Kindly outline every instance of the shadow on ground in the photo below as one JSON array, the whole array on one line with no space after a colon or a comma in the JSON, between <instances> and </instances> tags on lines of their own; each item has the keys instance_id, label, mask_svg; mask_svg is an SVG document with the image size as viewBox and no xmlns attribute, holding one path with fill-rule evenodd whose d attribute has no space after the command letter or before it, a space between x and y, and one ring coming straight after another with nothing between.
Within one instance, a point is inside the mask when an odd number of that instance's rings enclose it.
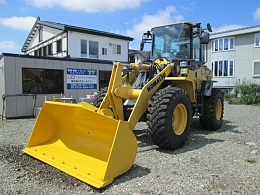
<instances>
[{"instance_id":1,"label":"shadow on ground","mask_svg":"<svg viewBox=\"0 0 260 195\"><path fill-rule=\"evenodd\" d=\"M195 150L203 147L209 144L213 144L217 142L222 142L225 140L219 139L214 139L209 137L208 135L222 133L228 131L235 133L242 133L233 129L238 128L229 121L228 120L224 120L220 129L215 131L202 129L201 124L200 126L199 118L194 118L191 125L190 134L185 144L182 148L175 150L167 150L161 149L155 145L153 143L151 139L147 129L136 129L134 132L137 138L139 148L145 148L138 151L140 152L144 152L150 150L157 150L164 153L175 154L177 154Z\"/></svg>"}]
</instances>

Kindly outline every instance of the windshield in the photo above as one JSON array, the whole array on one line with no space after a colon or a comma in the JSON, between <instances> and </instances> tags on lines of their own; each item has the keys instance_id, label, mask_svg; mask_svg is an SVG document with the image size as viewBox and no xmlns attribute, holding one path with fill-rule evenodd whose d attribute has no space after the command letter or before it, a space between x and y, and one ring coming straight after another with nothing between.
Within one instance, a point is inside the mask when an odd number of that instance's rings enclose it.
<instances>
[{"instance_id":1,"label":"windshield","mask_svg":"<svg viewBox=\"0 0 260 195\"><path fill-rule=\"evenodd\" d=\"M173 24L175 25L171 25L153 28L153 42L152 55L151 57L153 60L157 58L164 57L168 59L169 61L173 59L181 59L190 58L190 25L186 24Z\"/></svg>"}]
</instances>

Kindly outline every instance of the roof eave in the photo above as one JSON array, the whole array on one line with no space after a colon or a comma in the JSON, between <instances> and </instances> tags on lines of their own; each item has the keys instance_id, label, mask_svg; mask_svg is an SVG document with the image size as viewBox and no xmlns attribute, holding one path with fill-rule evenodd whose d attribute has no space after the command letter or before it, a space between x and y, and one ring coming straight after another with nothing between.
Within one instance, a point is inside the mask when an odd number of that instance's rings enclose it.
<instances>
[{"instance_id":1,"label":"roof eave","mask_svg":"<svg viewBox=\"0 0 260 195\"><path fill-rule=\"evenodd\" d=\"M32 34L34 30L35 32L35 29L38 23L39 19L38 17L34 24L30 32L27 37L27 38L24 43L21 49L22 52L25 52L26 50L27 43L30 39L30 38Z\"/></svg>"},{"instance_id":2,"label":"roof eave","mask_svg":"<svg viewBox=\"0 0 260 195\"><path fill-rule=\"evenodd\" d=\"M226 31L224 31L213 33L210 34L210 39L212 39L220 37L234 36L239 35L251 33L255 33L260 32L260 26L258 25L256 26L242 28Z\"/></svg>"},{"instance_id":3,"label":"roof eave","mask_svg":"<svg viewBox=\"0 0 260 195\"><path fill-rule=\"evenodd\" d=\"M91 29L84 28L80 28L67 25L65 25L65 31L72 31L84 33L95 35L103 36L107 37L120 39L125 40L132 41L135 40L131 37L120 35L112 33L105 32Z\"/></svg>"}]
</instances>

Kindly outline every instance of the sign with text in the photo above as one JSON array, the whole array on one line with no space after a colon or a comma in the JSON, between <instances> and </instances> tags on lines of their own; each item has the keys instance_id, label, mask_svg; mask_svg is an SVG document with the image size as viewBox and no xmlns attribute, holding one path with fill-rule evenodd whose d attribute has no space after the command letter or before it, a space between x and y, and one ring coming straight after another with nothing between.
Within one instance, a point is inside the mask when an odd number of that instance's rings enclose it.
<instances>
[{"instance_id":1,"label":"sign with text","mask_svg":"<svg viewBox=\"0 0 260 195\"><path fill-rule=\"evenodd\" d=\"M97 89L97 70L89 69L81 69L67 68L67 89Z\"/></svg>"}]
</instances>

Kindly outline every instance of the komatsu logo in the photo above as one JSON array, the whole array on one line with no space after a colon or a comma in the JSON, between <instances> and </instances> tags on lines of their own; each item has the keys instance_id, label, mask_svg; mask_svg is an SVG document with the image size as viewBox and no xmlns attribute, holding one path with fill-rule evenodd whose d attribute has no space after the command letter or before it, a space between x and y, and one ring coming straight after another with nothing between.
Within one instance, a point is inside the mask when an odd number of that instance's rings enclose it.
<instances>
[{"instance_id":1,"label":"komatsu logo","mask_svg":"<svg viewBox=\"0 0 260 195\"><path fill-rule=\"evenodd\" d=\"M158 78L152 83L147 87L148 92L149 92L161 81L166 77L166 73L165 72L161 74L160 74Z\"/></svg>"}]
</instances>

